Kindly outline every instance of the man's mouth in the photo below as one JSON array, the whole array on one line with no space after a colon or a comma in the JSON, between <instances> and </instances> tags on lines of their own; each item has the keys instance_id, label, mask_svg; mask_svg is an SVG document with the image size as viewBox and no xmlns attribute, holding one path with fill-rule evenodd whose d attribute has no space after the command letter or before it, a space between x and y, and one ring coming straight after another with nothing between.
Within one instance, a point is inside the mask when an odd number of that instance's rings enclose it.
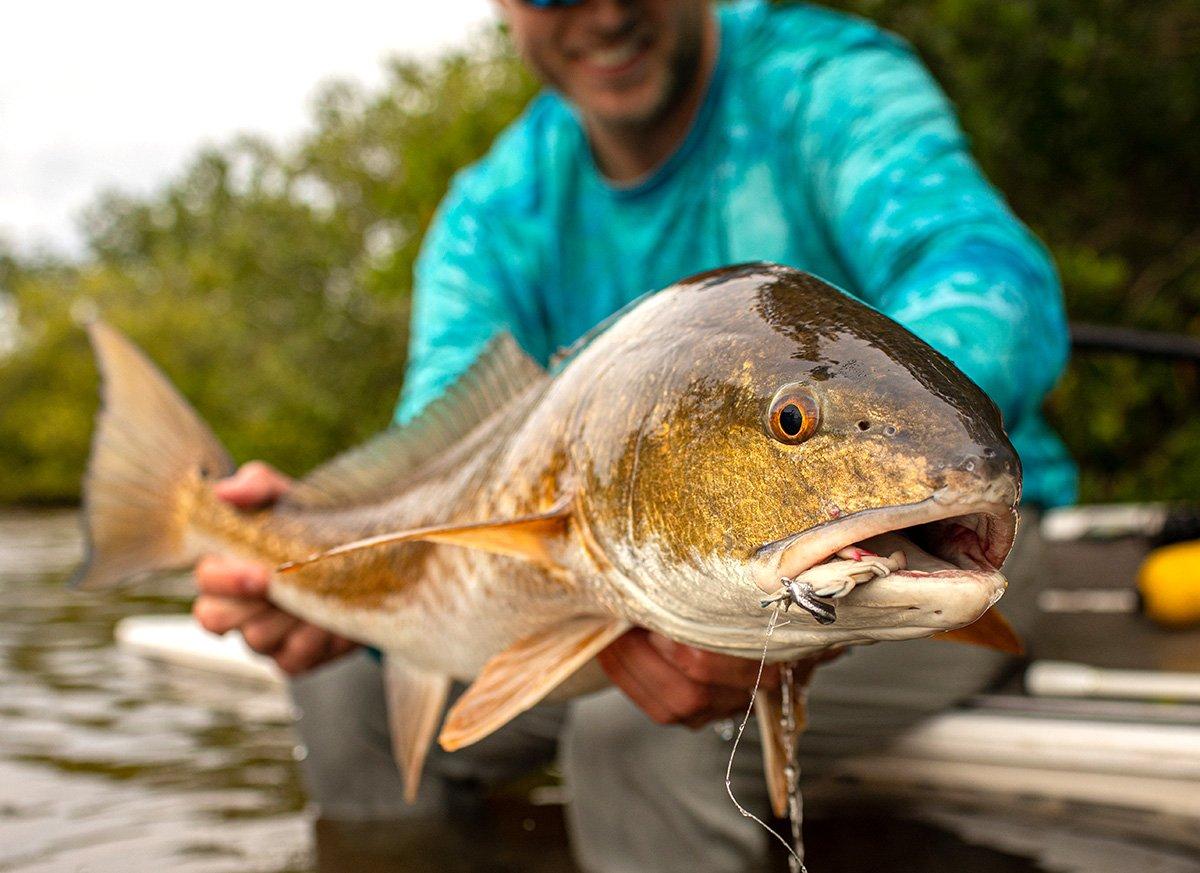
<instances>
[{"instance_id":1,"label":"man's mouth","mask_svg":"<svg viewBox=\"0 0 1200 873\"><path fill-rule=\"evenodd\" d=\"M651 36L645 34L634 34L614 44L593 48L580 53L579 60L590 74L606 77L619 76L633 69L646 54L652 42Z\"/></svg>"}]
</instances>

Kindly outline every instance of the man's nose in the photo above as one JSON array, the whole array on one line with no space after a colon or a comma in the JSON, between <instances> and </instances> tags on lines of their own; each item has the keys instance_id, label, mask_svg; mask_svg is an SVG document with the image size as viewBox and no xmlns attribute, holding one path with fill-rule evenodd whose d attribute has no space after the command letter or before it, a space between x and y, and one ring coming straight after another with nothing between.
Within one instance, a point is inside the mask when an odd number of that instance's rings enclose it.
<instances>
[{"instance_id":1,"label":"man's nose","mask_svg":"<svg viewBox=\"0 0 1200 873\"><path fill-rule=\"evenodd\" d=\"M642 0L585 0L580 9L587 17L588 24L598 32L608 36L620 35L635 24Z\"/></svg>"}]
</instances>

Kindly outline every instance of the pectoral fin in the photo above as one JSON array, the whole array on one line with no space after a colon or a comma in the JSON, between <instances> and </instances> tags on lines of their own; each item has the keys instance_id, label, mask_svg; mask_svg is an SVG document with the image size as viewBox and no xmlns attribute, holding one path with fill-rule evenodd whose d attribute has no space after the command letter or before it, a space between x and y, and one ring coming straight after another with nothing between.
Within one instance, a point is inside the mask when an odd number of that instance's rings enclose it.
<instances>
[{"instance_id":1,"label":"pectoral fin","mask_svg":"<svg viewBox=\"0 0 1200 873\"><path fill-rule=\"evenodd\" d=\"M406 802L413 803L416 798L424 762L441 717L450 684L450 678L417 670L395 657L386 657L384 665L385 694L394 756L403 778Z\"/></svg>"},{"instance_id":2,"label":"pectoral fin","mask_svg":"<svg viewBox=\"0 0 1200 873\"><path fill-rule=\"evenodd\" d=\"M456 545L524 559L548 567L556 567L555 555L568 535L570 520L570 499L564 499L552 509L544 513L503 520L456 525L431 526L382 534L350 542L305 558L280 565L276 571L287 573L316 562L351 553L398 543L419 541Z\"/></svg>"},{"instance_id":3,"label":"pectoral fin","mask_svg":"<svg viewBox=\"0 0 1200 873\"><path fill-rule=\"evenodd\" d=\"M521 713L539 702L631 626L625 621L608 617L581 617L526 637L490 660L470 687L450 710L438 739L442 747L450 751L469 745L487 736Z\"/></svg>"},{"instance_id":4,"label":"pectoral fin","mask_svg":"<svg viewBox=\"0 0 1200 873\"><path fill-rule=\"evenodd\" d=\"M991 607L975 622L964 627L934 635L932 638L967 643L995 649L1008 654L1021 655L1025 652L1024 645L1016 631L996 607Z\"/></svg>"}]
</instances>

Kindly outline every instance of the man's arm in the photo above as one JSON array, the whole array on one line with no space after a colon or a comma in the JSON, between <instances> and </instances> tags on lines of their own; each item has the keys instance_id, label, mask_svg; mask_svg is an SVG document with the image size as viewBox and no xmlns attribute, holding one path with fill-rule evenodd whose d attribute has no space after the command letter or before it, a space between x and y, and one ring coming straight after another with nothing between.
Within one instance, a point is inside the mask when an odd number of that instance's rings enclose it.
<instances>
[{"instance_id":1,"label":"man's arm","mask_svg":"<svg viewBox=\"0 0 1200 873\"><path fill-rule=\"evenodd\" d=\"M975 165L949 103L926 70L899 41L855 48L827 61L813 76L812 98L802 116L798 134L799 174L808 178L836 250L861 296L946 354L997 402L1010 429L1023 416L1036 410L1065 365L1068 345L1062 297L1055 271L1042 245L1018 222Z\"/></svg>"},{"instance_id":2,"label":"man's arm","mask_svg":"<svg viewBox=\"0 0 1200 873\"><path fill-rule=\"evenodd\" d=\"M511 262L517 261L516 252L504 258L502 229L462 190L468 186L457 180L441 205L424 241L416 266L409 340L409 360L395 421L406 424L471 366L488 341L501 330L510 333L520 346L538 358L546 344L532 287L511 275Z\"/></svg>"}]
</instances>

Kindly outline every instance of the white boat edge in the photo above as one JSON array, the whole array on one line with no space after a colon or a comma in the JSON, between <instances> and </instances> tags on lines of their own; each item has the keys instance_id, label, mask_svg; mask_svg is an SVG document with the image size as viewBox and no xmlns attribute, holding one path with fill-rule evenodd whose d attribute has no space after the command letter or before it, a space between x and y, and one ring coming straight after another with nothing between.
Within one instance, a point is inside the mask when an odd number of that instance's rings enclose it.
<instances>
[{"instance_id":1,"label":"white boat edge","mask_svg":"<svg viewBox=\"0 0 1200 873\"><path fill-rule=\"evenodd\" d=\"M150 660L201 671L281 686L286 678L271 659L251 651L237 632L221 636L206 631L189 615L146 615L127 617L119 621L114 628L114 637L119 650Z\"/></svg>"}]
</instances>

